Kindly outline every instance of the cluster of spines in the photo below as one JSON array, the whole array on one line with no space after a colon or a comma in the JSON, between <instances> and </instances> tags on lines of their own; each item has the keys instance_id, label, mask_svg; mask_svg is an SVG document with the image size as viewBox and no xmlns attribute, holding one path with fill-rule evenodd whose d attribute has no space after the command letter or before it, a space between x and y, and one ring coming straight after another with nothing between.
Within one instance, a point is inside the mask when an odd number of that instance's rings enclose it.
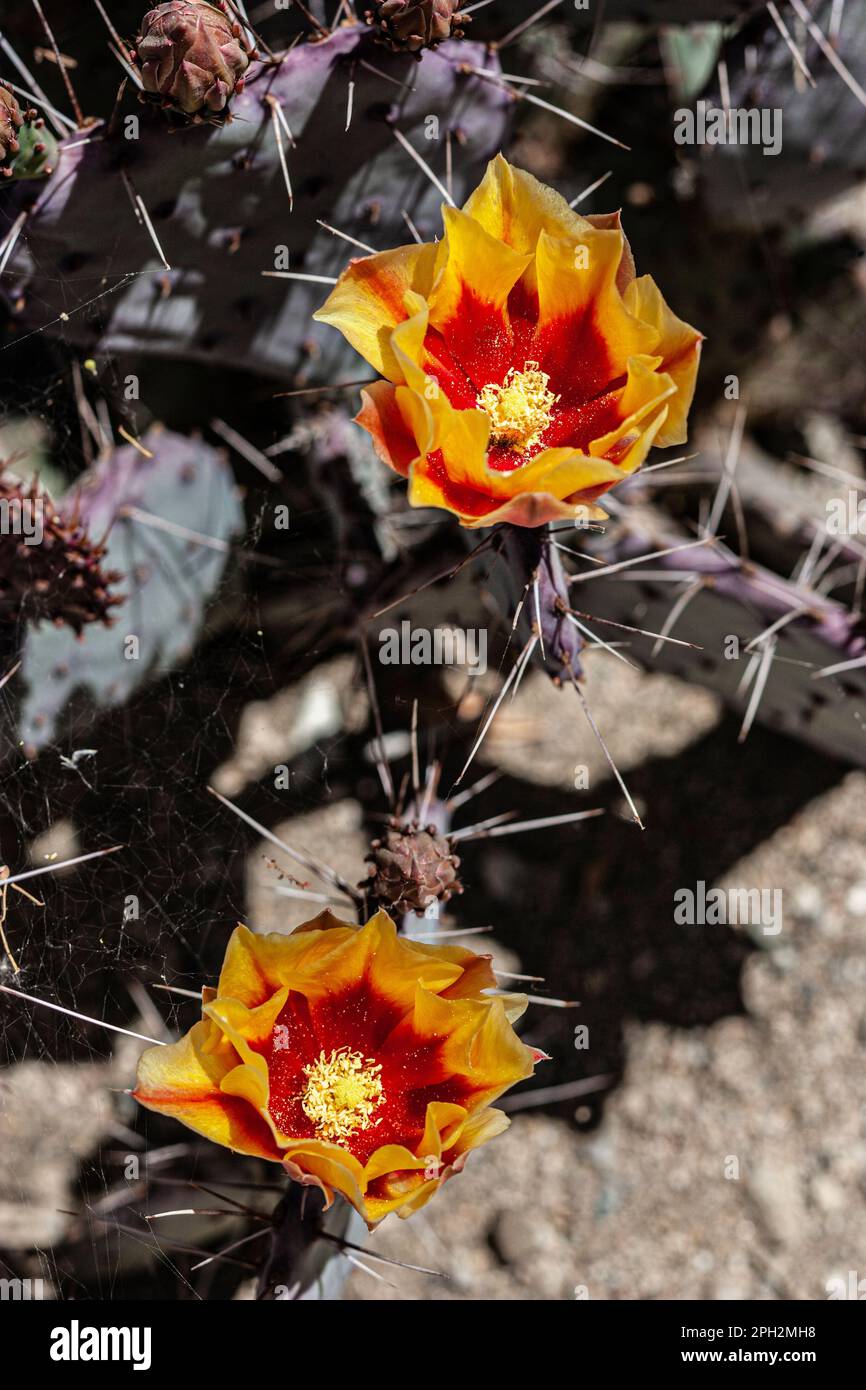
<instances>
[{"instance_id":1,"label":"cluster of spines","mask_svg":"<svg viewBox=\"0 0 866 1390\"><path fill-rule=\"evenodd\" d=\"M111 610L124 600L109 590L121 579L119 573L102 568L107 547L91 538L76 513L65 517L35 481L26 485L0 472L0 502L7 522L0 534L0 624L49 621L80 633L88 623L111 623ZM38 518L38 528L32 526L30 536L8 524L8 519L23 516Z\"/></svg>"}]
</instances>

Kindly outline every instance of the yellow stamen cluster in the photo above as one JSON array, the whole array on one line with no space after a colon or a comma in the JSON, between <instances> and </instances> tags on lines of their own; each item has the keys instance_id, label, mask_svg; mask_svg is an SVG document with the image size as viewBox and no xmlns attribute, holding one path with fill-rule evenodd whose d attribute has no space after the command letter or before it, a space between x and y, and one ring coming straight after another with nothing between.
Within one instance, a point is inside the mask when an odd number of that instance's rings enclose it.
<instances>
[{"instance_id":1,"label":"yellow stamen cluster","mask_svg":"<svg viewBox=\"0 0 866 1390\"><path fill-rule=\"evenodd\" d=\"M525 453L540 442L544 432L550 422L552 408L560 398L548 389L549 375L540 370L538 361L527 361L523 370L510 369L501 385L490 384L484 387L477 398L477 405L490 416L493 425L490 444L503 444Z\"/></svg>"},{"instance_id":2,"label":"yellow stamen cluster","mask_svg":"<svg viewBox=\"0 0 866 1390\"><path fill-rule=\"evenodd\" d=\"M304 1067L308 1082L301 1100L302 1110L315 1126L318 1136L327 1140L341 1141L382 1121L372 1119L374 1111L386 1101L380 1078L382 1067L357 1051L341 1048L327 1055L323 1050L316 1061Z\"/></svg>"}]
</instances>

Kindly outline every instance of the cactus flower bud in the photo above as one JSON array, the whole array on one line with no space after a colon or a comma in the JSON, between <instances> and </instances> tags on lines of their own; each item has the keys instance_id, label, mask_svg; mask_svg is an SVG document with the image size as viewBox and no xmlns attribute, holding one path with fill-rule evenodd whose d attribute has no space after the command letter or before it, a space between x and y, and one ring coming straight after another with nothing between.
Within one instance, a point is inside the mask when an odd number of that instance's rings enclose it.
<instances>
[{"instance_id":1,"label":"cactus flower bud","mask_svg":"<svg viewBox=\"0 0 866 1390\"><path fill-rule=\"evenodd\" d=\"M10 88L4 83L0 82L0 173L7 178L11 173L11 164L20 149L19 135L24 119L15 96Z\"/></svg>"},{"instance_id":2,"label":"cactus flower bud","mask_svg":"<svg viewBox=\"0 0 866 1390\"><path fill-rule=\"evenodd\" d=\"M434 48L449 38L460 38L464 36L464 26L470 23L470 16L458 12L459 0L378 0L375 9L366 13L366 22L378 28L380 40L395 51L409 51L415 53L424 48Z\"/></svg>"},{"instance_id":3,"label":"cactus flower bud","mask_svg":"<svg viewBox=\"0 0 866 1390\"><path fill-rule=\"evenodd\" d=\"M244 77L252 55L245 46L241 27L218 8L204 0L169 0L144 15L136 50L144 92L189 116L223 114L233 94L242 90Z\"/></svg>"},{"instance_id":4,"label":"cactus flower bud","mask_svg":"<svg viewBox=\"0 0 866 1390\"><path fill-rule=\"evenodd\" d=\"M413 823L404 825L393 821L384 838L373 841L368 860L368 880L364 885L387 910L402 913L413 911L421 915L436 900L447 902L452 895L463 891L457 876L460 861L453 853L449 840L438 833L435 826L425 828Z\"/></svg>"},{"instance_id":5,"label":"cactus flower bud","mask_svg":"<svg viewBox=\"0 0 866 1390\"><path fill-rule=\"evenodd\" d=\"M509 1120L491 1105L506 1089L530 1075L543 1054L521 1042L511 1025L526 1009L526 996L486 993L497 984L488 957L454 946L430 946L398 936L392 919L381 910L360 928L324 912L289 935L257 935L240 925L230 938L217 989L202 990L202 1018L179 1043L147 1049L140 1058L135 1098L148 1108L177 1119L204 1136L235 1151L280 1163L292 1179L319 1187L329 1205L339 1191L372 1227L394 1210L405 1218L421 1207L465 1164L469 1152L505 1130Z\"/></svg>"}]
</instances>

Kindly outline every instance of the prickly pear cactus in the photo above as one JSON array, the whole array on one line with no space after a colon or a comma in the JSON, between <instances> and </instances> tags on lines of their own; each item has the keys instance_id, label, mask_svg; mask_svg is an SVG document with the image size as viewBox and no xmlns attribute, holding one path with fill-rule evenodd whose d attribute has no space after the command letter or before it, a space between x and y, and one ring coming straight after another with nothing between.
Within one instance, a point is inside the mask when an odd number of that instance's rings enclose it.
<instances>
[{"instance_id":1,"label":"prickly pear cactus","mask_svg":"<svg viewBox=\"0 0 866 1390\"><path fill-rule=\"evenodd\" d=\"M20 738L28 749L38 750L55 736L61 713L74 692L86 692L98 707L120 706L141 682L174 669L188 658L203 623L205 608L222 578L230 542L243 525L243 514L230 471L222 455L206 444L153 427L142 440L145 453L129 444L104 457L63 502L64 514L96 535L105 535L104 562L119 578L114 590L113 625L89 627L79 636L67 630L31 626L24 641L22 677L26 685L19 721Z\"/></svg>"},{"instance_id":2,"label":"prickly pear cactus","mask_svg":"<svg viewBox=\"0 0 866 1390\"><path fill-rule=\"evenodd\" d=\"M698 652L645 638L634 643L634 656L647 665L714 690L744 718L743 738L756 720L843 760L866 767L866 631L861 616L803 583L787 580L754 563L740 558L720 543L696 546L669 526L651 532L625 523L616 527L594 551L606 566L632 562L620 572L572 585L573 601L596 616L662 633L698 646ZM653 552L674 547L674 553L654 557ZM644 555L652 558L638 565L633 562ZM681 584L669 582L681 575Z\"/></svg>"},{"instance_id":3,"label":"prickly pear cactus","mask_svg":"<svg viewBox=\"0 0 866 1390\"><path fill-rule=\"evenodd\" d=\"M334 381L352 365L352 355L310 318L322 299L321 277L334 278L358 248L318 226L321 220L362 243L410 240L406 217L426 237L438 221L442 195L397 140L398 131L445 180L450 151L456 151L452 187L457 200L502 140L512 102L507 92L467 70L473 66L497 68L481 46L449 42L414 64L409 56L385 53L362 24L338 29L322 42L297 45L275 63L252 64L242 92L235 91L230 124L170 129L163 113L146 111L111 133L104 129L84 143L73 136L61 145L62 166L33 206L6 279L23 327L50 327L100 353L136 352L236 366L286 379L302 368L309 381ZM106 242L105 199L120 201L111 225L112 263L123 268L110 293L85 314L71 311L64 282L39 279L39 264L69 260L81 277L103 268ZM168 270L143 224L136 218L122 181L125 170L150 214ZM290 207L281 164L284 158L293 191Z\"/></svg>"}]
</instances>

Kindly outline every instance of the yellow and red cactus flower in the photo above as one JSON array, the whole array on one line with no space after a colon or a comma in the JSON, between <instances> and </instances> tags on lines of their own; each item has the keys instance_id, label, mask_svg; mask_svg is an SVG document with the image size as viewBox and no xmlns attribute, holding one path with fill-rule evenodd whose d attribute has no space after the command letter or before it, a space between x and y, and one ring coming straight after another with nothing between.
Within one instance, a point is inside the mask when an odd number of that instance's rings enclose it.
<instances>
[{"instance_id":1,"label":"yellow and red cactus flower","mask_svg":"<svg viewBox=\"0 0 866 1390\"><path fill-rule=\"evenodd\" d=\"M364 389L358 421L369 433L381 459L409 481L410 504L446 508L470 529L502 522L534 527L555 519L583 520L604 515L595 500L642 465L651 447L684 443L703 336L671 312L650 276L637 277L618 213L583 218L559 194L498 156L463 209L443 207L444 235L438 243L410 245L352 261L315 317L338 328L383 379Z\"/></svg>"},{"instance_id":2,"label":"yellow and red cactus flower","mask_svg":"<svg viewBox=\"0 0 866 1390\"><path fill-rule=\"evenodd\" d=\"M398 936L392 919L381 911L359 928L324 912L289 935L257 935L240 925L230 938L217 989L203 990L202 1019L178 1043L146 1049L140 1060L135 1098L148 1108L176 1118L207 1138L241 1153L280 1162L291 1179L320 1187L328 1205L339 1191L372 1226L393 1210L406 1217L425 1204L476 1148L508 1127L507 1116L490 1106L508 1087L529 1076L542 1054L522 1043L511 1025L527 1006L525 996L486 994L496 983L488 958L454 946L428 946Z\"/></svg>"}]
</instances>

